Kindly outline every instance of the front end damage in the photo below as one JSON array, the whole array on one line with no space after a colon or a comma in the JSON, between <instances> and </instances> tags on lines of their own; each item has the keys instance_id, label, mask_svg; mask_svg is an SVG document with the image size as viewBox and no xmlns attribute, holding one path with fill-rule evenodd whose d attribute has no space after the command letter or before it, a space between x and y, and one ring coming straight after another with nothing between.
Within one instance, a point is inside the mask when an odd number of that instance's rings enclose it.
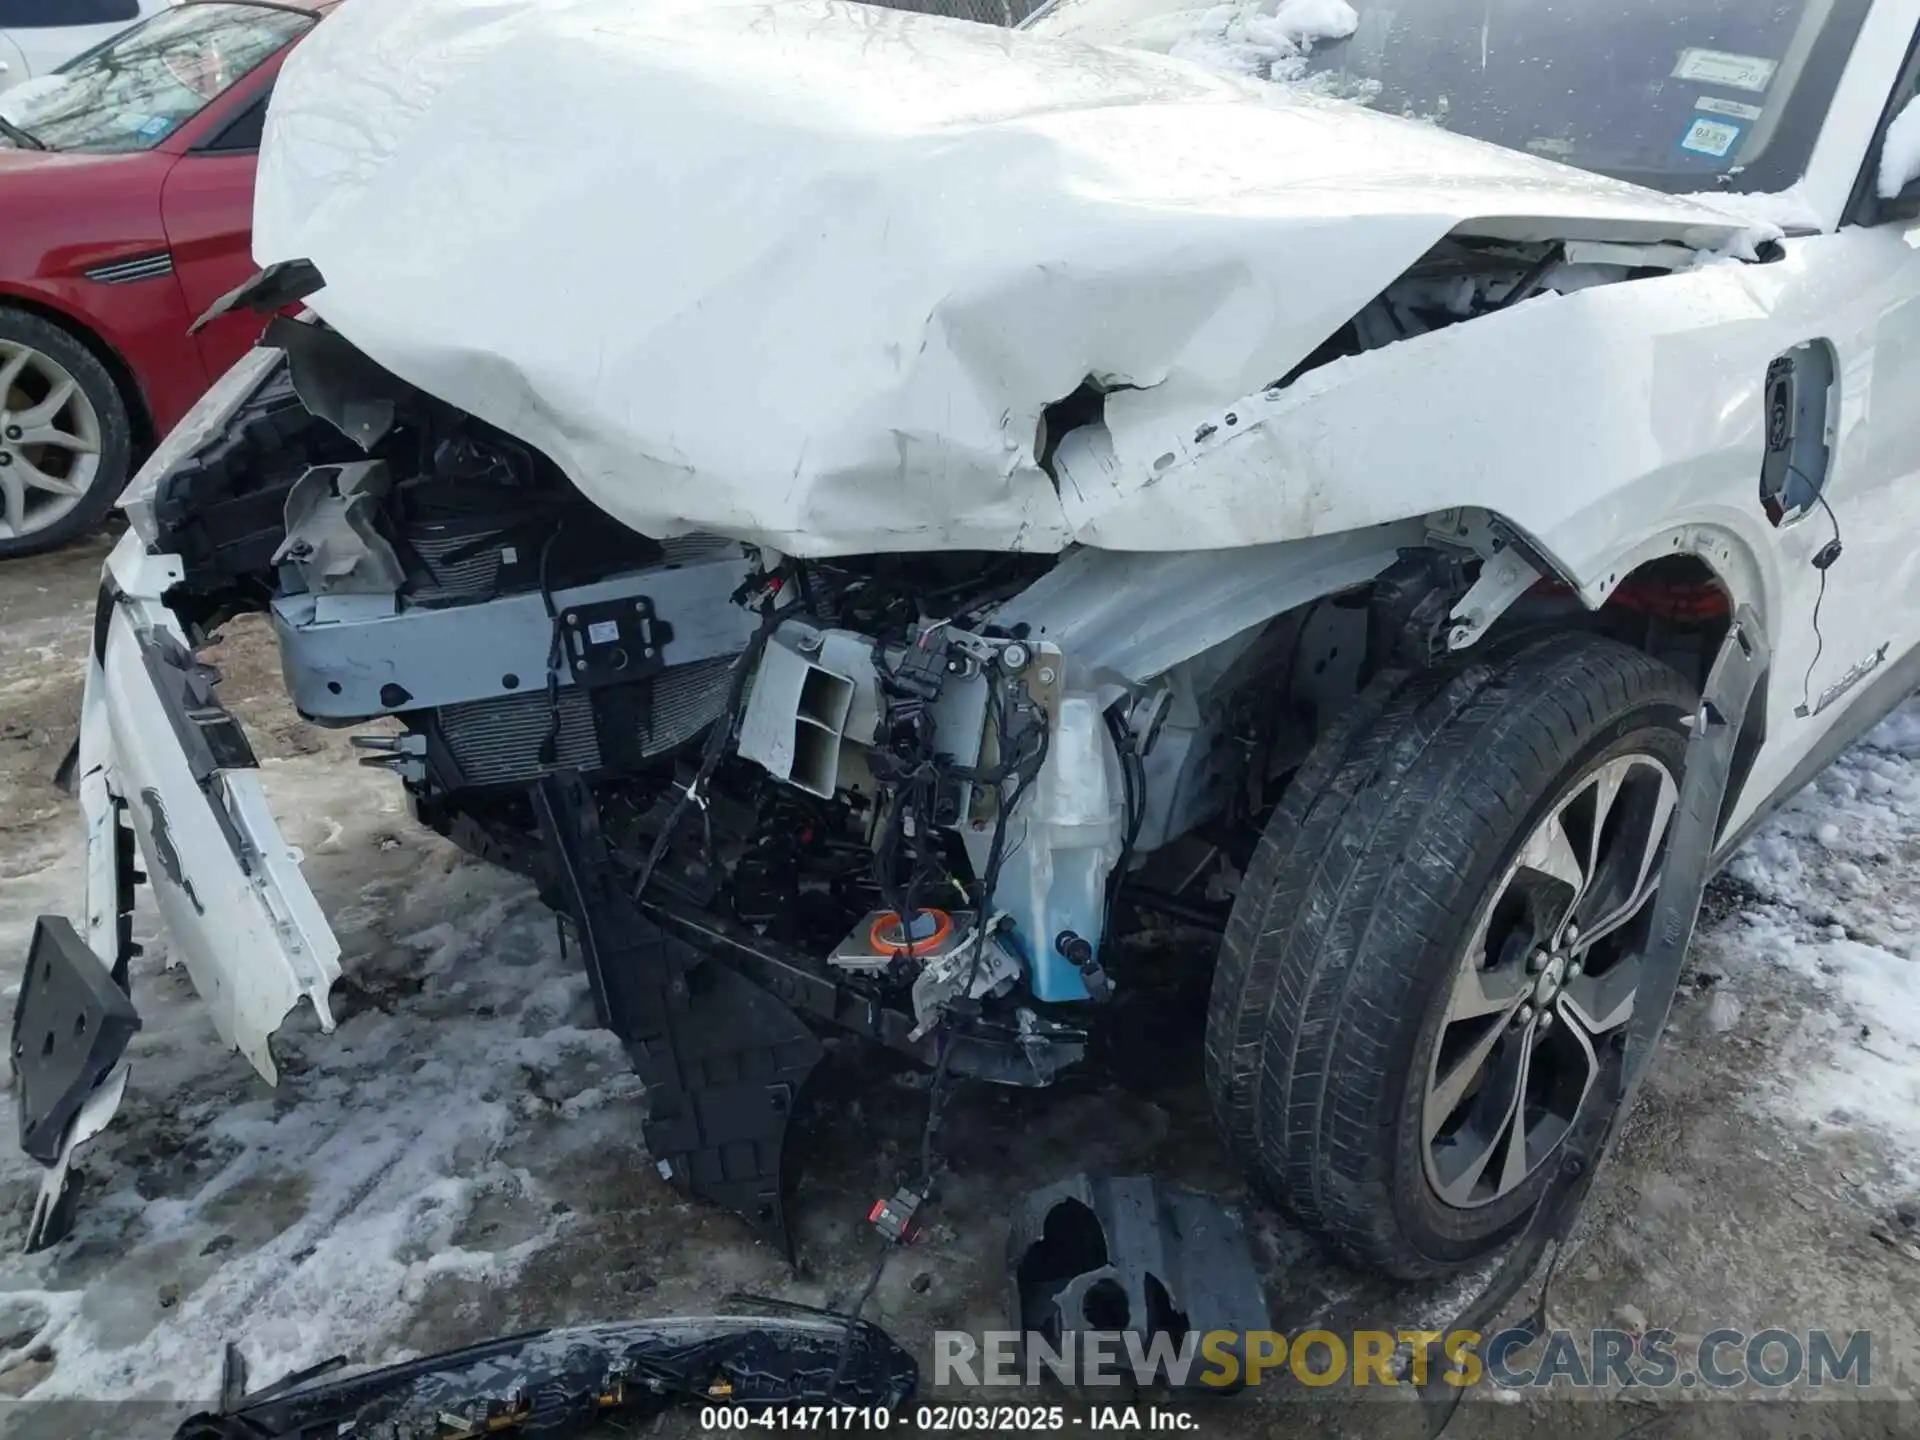
<instances>
[{"instance_id":1,"label":"front end damage","mask_svg":"<svg viewBox=\"0 0 1920 1440\"><path fill-rule=\"evenodd\" d=\"M1128 937L1164 922L1218 929L1265 815L1316 736L1382 666L1430 661L1475 639L1525 592L1531 606L1583 613L1497 521L1464 511L1228 551L872 554L802 560L715 534L648 537L611 520L536 449L388 372L317 317L281 320L154 456L124 498L134 526L106 563L75 775L89 831L89 894L83 937L45 931L68 992L93 996L115 1027L79 1059L24 1057L23 1132L49 1170L30 1241L59 1238L73 1150L106 1123L125 1085L132 888L143 880L222 1037L273 1081L269 1036L303 998L325 1028L340 949L272 816L251 749L192 652L234 614L266 613L296 708L317 724L355 727L360 763L390 771L421 821L472 853L533 877L586 967L601 1022L620 1036L647 1088L646 1141L663 1174L785 1244L786 1130L829 1033L852 1033L946 1076L1044 1086L1099 1047L1106 1005L1129 988ZM1064 457L1103 435L1095 408L1058 448Z\"/></svg>"},{"instance_id":2,"label":"front end damage","mask_svg":"<svg viewBox=\"0 0 1920 1440\"><path fill-rule=\"evenodd\" d=\"M1707 267L1701 253L1752 239L1728 216L1356 112L1286 104L1155 61L830 6L623 8L596 21L628 35L568 122L667 96L704 149L678 158L627 144L634 125L593 122L566 161L501 167L485 142L502 99L479 60L532 26L561 72L602 41L513 7L407 78L472 145L434 148L396 120L346 172L330 135L388 58L440 40L406 31L439 4L401 14L343 12L295 56L280 84L260 181L259 282L224 301L270 311L311 295L317 315L280 320L153 455L122 501L134 526L106 563L75 776L88 831L88 908L72 939L43 929L44 949L107 1038L34 1047L72 1016L45 1001L15 1026L24 1136L49 1168L30 1242L58 1237L74 1149L106 1123L125 1085L132 887L144 881L223 1038L272 1081L271 1033L304 998L325 1028L340 949L273 818L252 752L193 652L235 614L267 616L296 708L314 723L355 728L361 763L390 771L423 824L538 883L648 1089L647 1142L663 1173L784 1243L785 1133L828 1033L853 1033L944 1075L1039 1087L1097 1052L1138 931L1167 921L1218 931L1273 803L1316 739L1383 668L1428 665L1508 624L1649 628L1634 585L1689 585L1719 531L1632 517L1613 527L1664 557L1649 570L1553 563L1617 470L1652 473L1613 401L1683 285L1732 314L1752 308L1736 266ZM1520 447L1485 442L1513 411L1500 386L1466 384L1496 362L1584 398ZM441 187L496 194L505 216L571 214L581 254L534 266L526 224L436 231L461 210ZM565 285L609 244L656 283L620 287L585 326ZM1702 671L1727 610L1660 610L1659 653ZM667 177L677 223L638 228L610 204ZM781 184L735 184L747 156Z\"/></svg>"},{"instance_id":3,"label":"front end damage","mask_svg":"<svg viewBox=\"0 0 1920 1440\"><path fill-rule=\"evenodd\" d=\"M340 949L272 815L252 750L193 650L236 613L266 612L296 706L315 723L357 727L361 763L390 770L421 820L470 851L535 878L588 968L601 1020L621 1036L648 1087L647 1141L663 1172L782 1240L783 1135L827 1031L851 1032L953 1076L1043 1086L1087 1056L1091 1015L1125 983L1116 939L1157 904L1215 921L1205 877L1232 865L1227 840L1308 742L1314 709L1353 683L1368 643L1369 611L1325 600L1392 565L1418 525L1298 545L1281 579L1262 548L1211 558L1109 554L877 556L798 562L712 535L655 540L609 522L536 451L388 374L319 321L280 321L144 468L125 500L134 526L106 562L74 779L87 821L90 891L81 931L42 930L64 992L93 997L90 1049L33 1054L47 1001L30 993L16 1021L24 1135L49 1170L32 1243L58 1238L73 1149L105 1124L126 1081L133 887L144 882L222 1037L273 1081L269 1036L303 999L326 1029ZM1276 656L1308 657L1292 694L1266 695Z\"/></svg>"}]
</instances>

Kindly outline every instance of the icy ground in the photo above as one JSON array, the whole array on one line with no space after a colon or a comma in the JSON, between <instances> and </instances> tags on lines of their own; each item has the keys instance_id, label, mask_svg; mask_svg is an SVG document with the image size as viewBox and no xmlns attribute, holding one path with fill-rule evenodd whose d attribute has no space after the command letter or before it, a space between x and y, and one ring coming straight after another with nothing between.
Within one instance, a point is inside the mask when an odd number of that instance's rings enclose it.
<instances>
[{"instance_id":1,"label":"icy ground","mask_svg":"<svg viewBox=\"0 0 1920 1440\"><path fill-rule=\"evenodd\" d=\"M0 1397L0 1433L34 1437L167 1434L181 1406L213 1397L223 1343L239 1340L259 1381L340 1352L373 1363L535 1324L711 1309L739 1289L836 1304L860 1285L871 1259L864 1209L909 1163L924 1100L915 1076L849 1054L820 1085L801 1147L797 1273L725 1216L682 1198L659 1181L638 1142L640 1098L614 1044L593 1029L583 979L558 953L551 918L522 886L413 829L383 774L352 766L344 736L305 725L285 705L265 628L241 623L212 657L262 756L271 796L344 943L331 1037L303 1010L275 1042L283 1083L273 1091L218 1040L143 911L134 993L144 1017L126 1106L88 1156L89 1182L75 1237L38 1257L16 1253L36 1170L13 1151L10 1095L0 1111ZM1553 1294L1563 1324L1672 1327L1686 1345L1717 1325L1874 1329L1876 1381L1898 1393L1920 1376L1920 968L1920 705L1910 705L1867 738L1771 824L1717 885L1657 1074ZM963 1090L940 1140L953 1169L929 1239L890 1265L870 1312L926 1358L935 1327L999 1328L1006 1218L1013 1194L1083 1168L1149 1171L1246 1200L1280 1325L1426 1319L1433 1297L1386 1295L1330 1263L1246 1198L1207 1130L1194 1062L1198 989L1189 984L1121 1014L1153 1060L1119 1076L1085 1077L1038 1096ZM77 907L80 875L75 811L47 781L72 731L101 544L0 568L0 996L9 1011L34 914ZM1417 1434L1407 1408L1274 1395L1205 1408L1202 1435ZM1545 1422L1567 1437L1613 1437L1664 1412L1533 1395L1468 1406L1452 1432L1470 1439ZM1913 1434L1883 1406L1811 1405L1793 1434ZM1683 1433L1753 1433L1745 1410L1694 1405ZM693 1433L690 1415L658 1433Z\"/></svg>"}]
</instances>

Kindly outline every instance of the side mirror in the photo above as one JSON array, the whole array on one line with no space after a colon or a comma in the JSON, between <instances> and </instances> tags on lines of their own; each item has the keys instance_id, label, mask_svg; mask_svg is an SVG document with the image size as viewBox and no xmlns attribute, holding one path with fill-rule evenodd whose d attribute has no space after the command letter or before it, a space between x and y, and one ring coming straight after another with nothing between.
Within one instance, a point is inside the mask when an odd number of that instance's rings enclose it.
<instances>
[{"instance_id":1,"label":"side mirror","mask_svg":"<svg viewBox=\"0 0 1920 1440\"><path fill-rule=\"evenodd\" d=\"M1910 99L1889 125L1881 141L1877 191L1882 215L1890 217L1902 217L1920 214L1920 94Z\"/></svg>"},{"instance_id":2,"label":"side mirror","mask_svg":"<svg viewBox=\"0 0 1920 1440\"><path fill-rule=\"evenodd\" d=\"M1876 213L1881 221L1920 220L1920 179L1910 183L1893 198L1878 201Z\"/></svg>"}]
</instances>

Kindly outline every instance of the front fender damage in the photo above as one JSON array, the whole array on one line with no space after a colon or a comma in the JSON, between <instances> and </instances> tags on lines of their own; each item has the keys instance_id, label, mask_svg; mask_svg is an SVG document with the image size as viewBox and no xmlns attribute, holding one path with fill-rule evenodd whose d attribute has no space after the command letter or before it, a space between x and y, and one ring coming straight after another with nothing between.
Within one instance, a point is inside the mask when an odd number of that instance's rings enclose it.
<instances>
[{"instance_id":1,"label":"front fender damage","mask_svg":"<svg viewBox=\"0 0 1920 1440\"><path fill-rule=\"evenodd\" d=\"M1661 555L1695 555L1764 620L1774 606L1768 523L1752 497L1761 455L1762 380L1791 323L1770 313L1743 265L1642 247L1636 268L1562 260L1536 276L1536 294L1433 295L1439 266L1462 258L1457 245L1451 258L1437 252L1377 298L1352 324L1285 378L1220 404L1198 408L1153 389L1105 394L1098 418L1060 437L1051 459L1070 529L1083 544L1114 550L1164 549L1170 534L1196 550L1222 550L1359 531L1467 508L1498 516L1527 540L1536 571L1560 577L1592 609L1636 566ZM1514 588L1465 628L1456 645L1471 643L1530 582L1515 570ZM1489 251L1471 247L1484 273L1501 274ZM1620 247L1563 245L1558 252L1610 254Z\"/></svg>"}]
</instances>

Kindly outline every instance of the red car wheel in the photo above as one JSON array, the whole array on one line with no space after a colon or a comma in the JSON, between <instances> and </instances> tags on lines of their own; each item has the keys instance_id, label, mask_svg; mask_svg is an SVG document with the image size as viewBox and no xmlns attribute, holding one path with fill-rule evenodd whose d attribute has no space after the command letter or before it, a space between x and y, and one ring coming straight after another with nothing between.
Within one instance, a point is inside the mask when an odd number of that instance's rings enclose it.
<instances>
[{"instance_id":1,"label":"red car wheel","mask_svg":"<svg viewBox=\"0 0 1920 1440\"><path fill-rule=\"evenodd\" d=\"M128 406L110 374L90 350L64 330L36 316L0 306L0 559L51 549L98 525L127 482L131 448Z\"/></svg>"}]
</instances>

